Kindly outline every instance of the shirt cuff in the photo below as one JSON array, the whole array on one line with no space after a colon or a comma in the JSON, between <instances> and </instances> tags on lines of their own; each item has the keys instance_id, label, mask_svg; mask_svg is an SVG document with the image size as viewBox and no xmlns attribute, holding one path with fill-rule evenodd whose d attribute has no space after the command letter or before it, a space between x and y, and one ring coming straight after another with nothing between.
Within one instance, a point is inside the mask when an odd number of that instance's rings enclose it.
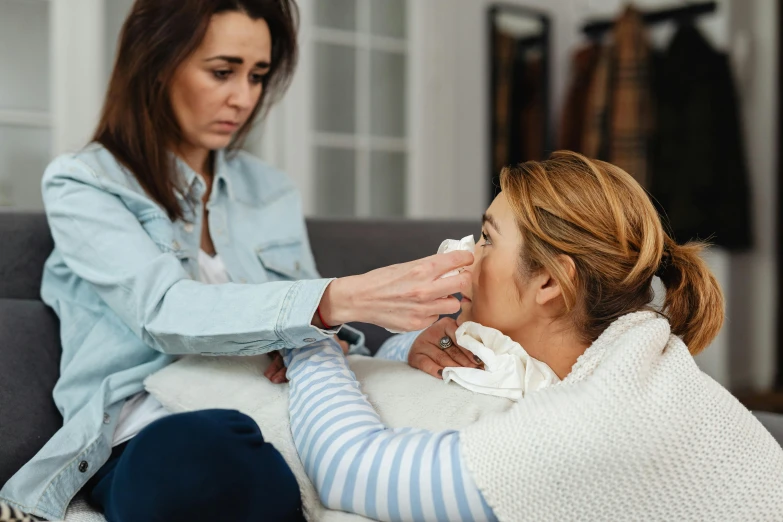
<instances>
[{"instance_id":1,"label":"shirt cuff","mask_svg":"<svg viewBox=\"0 0 783 522\"><path fill-rule=\"evenodd\" d=\"M339 332L343 325L327 330L312 325L312 319L327 287L335 278L327 279L301 280L294 283L284 298L275 328L278 336L285 341L287 348L299 348L331 337Z\"/></svg>"},{"instance_id":2,"label":"shirt cuff","mask_svg":"<svg viewBox=\"0 0 783 522\"><path fill-rule=\"evenodd\" d=\"M375 356L377 358L404 362L408 363L408 356L413 344L418 337L424 330L409 332L395 335L386 340L378 351Z\"/></svg>"}]
</instances>

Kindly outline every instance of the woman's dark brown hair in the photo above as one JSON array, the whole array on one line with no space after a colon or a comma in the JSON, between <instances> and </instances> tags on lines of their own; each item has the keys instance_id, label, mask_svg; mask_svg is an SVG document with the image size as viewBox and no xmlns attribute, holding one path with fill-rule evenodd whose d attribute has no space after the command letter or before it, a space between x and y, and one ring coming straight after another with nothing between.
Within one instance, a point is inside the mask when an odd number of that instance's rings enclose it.
<instances>
[{"instance_id":1,"label":"woman's dark brown hair","mask_svg":"<svg viewBox=\"0 0 783 522\"><path fill-rule=\"evenodd\" d=\"M298 23L298 10L294 0L137 0L122 28L116 60L99 124L93 139L105 147L130 170L147 193L166 210L172 220L183 218L184 212L176 197L180 180L176 178L174 163L168 147L182 140L182 133L170 104L169 87L177 69L201 44L213 15L224 12L235 11L244 13L253 19L264 19L268 24L272 39L271 68L265 78L261 97L247 122L238 131L228 150L234 150L242 144L259 112L266 110L286 89L294 70L298 53L296 36Z\"/></svg>"}]
</instances>

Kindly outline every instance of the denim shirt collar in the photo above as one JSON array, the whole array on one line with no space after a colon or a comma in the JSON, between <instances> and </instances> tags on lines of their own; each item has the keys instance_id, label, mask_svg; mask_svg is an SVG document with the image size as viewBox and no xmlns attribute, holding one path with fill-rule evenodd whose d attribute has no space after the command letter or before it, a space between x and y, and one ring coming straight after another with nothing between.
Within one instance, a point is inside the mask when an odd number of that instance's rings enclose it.
<instances>
[{"instance_id":1,"label":"denim shirt collar","mask_svg":"<svg viewBox=\"0 0 783 522\"><path fill-rule=\"evenodd\" d=\"M197 200L201 199L206 191L206 186L202 176L195 172L182 158L177 155L172 153L175 163L176 170L184 181L185 195L192 197ZM219 149L214 151L214 169L213 190L225 183L230 199L235 200L230 179L230 170L227 165L225 149ZM177 193L180 198L184 198L183 194Z\"/></svg>"}]
</instances>

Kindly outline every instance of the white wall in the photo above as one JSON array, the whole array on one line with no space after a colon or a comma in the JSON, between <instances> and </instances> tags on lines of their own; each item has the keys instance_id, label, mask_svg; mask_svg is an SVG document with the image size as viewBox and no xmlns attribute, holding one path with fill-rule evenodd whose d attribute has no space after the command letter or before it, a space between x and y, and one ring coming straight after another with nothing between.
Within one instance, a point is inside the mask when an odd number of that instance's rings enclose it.
<instances>
[{"instance_id":1,"label":"white wall","mask_svg":"<svg viewBox=\"0 0 783 522\"><path fill-rule=\"evenodd\" d=\"M777 225L776 210L777 178L777 83L778 71L777 26L779 3L772 0L753 0L731 3L730 29L745 126L745 134L751 180L755 247L751 253L731 256L731 278L729 290L733 297L729 308L732 384L736 387L766 388L773 383L775 369L777 302L777 261L775 249Z\"/></svg>"},{"instance_id":2,"label":"white wall","mask_svg":"<svg viewBox=\"0 0 783 522\"><path fill-rule=\"evenodd\" d=\"M714 251L708 259L727 294L727 326L709 350L699 358L700 366L722 383L737 388L768 388L774 379L776 302L775 215L776 173L777 3L772 0L750 0L739 2L720 0L718 12L700 19L699 25L714 45L731 53L740 89L752 189L756 249L743 255ZM417 14L412 18L411 45L419 51L412 65L411 135L413 146L411 169L411 215L419 217L460 218L476 219L487 206L488 106L487 9L491 0L430 0L410 3ZM626 2L622 0L513 0L509 2L549 13L552 23L551 55L552 117L556 124L569 79L571 53L582 40L579 29L587 18L615 16ZM658 46L667 42L674 28L670 23L656 29L651 37ZM670 0L638 0L634 3L642 9L666 7L683 3Z\"/></svg>"},{"instance_id":3,"label":"white wall","mask_svg":"<svg viewBox=\"0 0 783 522\"><path fill-rule=\"evenodd\" d=\"M105 92L104 49L105 45L104 26L104 0L69 0L51 3L50 26L50 50L52 77L51 97L53 134L52 141L52 155L79 149L89 142L97 123Z\"/></svg>"},{"instance_id":4,"label":"white wall","mask_svg":"<svg viewBox=\"0 0 783 522\"><path fill-rule=\"evenodd\" d=\"M118 44L119 35L123 24L135 0L104 0L105 6L105 38L106 44L104 56L105 70L107 81L113 67Z\"/></svg>"}]
</instances>

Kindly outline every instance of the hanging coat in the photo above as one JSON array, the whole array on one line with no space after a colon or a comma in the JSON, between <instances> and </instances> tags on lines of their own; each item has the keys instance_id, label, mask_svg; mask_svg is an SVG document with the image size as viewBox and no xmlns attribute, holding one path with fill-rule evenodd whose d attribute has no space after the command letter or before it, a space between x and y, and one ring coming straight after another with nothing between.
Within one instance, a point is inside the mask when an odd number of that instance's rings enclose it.
<instances>
[{"instance_id":1,"label":"hanging coat","mask_svg":"<svg viewBox=\"0 0 783 522\"><path fill-rule=\"evenodd\" d=\"M681 243L691 239L710 239L714 244L733 250L747 249L752 245L749 185L738 99L727 55L715 50L696 28L689 24L679 27L668 48L656 61L654 69L654 91L656 102L656 135L652 148L650 189L662 214L666 215L676 240Z\"/></svg>"}]
</instances>

